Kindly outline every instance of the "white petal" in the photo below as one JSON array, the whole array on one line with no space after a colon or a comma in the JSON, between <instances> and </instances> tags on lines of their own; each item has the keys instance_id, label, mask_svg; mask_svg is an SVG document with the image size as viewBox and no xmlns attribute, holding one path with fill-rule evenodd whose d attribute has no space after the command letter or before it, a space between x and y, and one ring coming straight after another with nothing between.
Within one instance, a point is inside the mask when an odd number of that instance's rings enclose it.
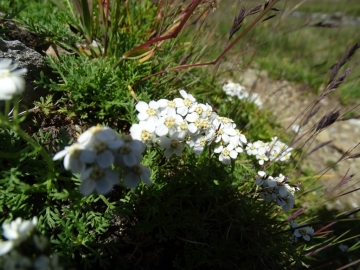
<instances>
[{"instance_id":1,"label":"white petal","mask_svg":"<svg viewBox=\"0 0 360 270\"><path fill-rule=\"evenodd\" d=\"M0 242L0 256L1 256L9 252L14 246L14 242L12 241L3 241L5 242Z\"/></svg>"},{"instance_id":2,"label":"white petal","mask_svg":"<svg viewBox=\"0 0 360 270\"><path fill-rule=\"evenodd\" d=\"M121 139L117 140L111 141L107 143L109 149L113 150L117 150L118 149L122 146L123 146L125 142Z\"/></svg>"},{"instance_id":3,"label":"white petal","mask_svg":"<svg viewBox=\"0 0 360 270\"><path fill-rule=\"evenodd\" d=\"M200 116L196 113L190 113L192 114L188 114L185 119L190 122L195 122L195 119L196 121L199 117Z\"/></svg>"},{"instance_id":4,"label":"white petal","mask_svg":"<svg viewBox=\"0 0 360 270\"><path fill-rule=\"evenodd\" d=\"M62 158L68 153L67 148L69 147L65 147L65 149L55 154L53 158L54 161Z\"/></svg>"},{"instance_id":5,"label":"white petal","mask_svg":"<svg viewBox=\"0 0 360 270\"><path fill-rule=\"evenodd\" d=\"M188 95L185 90L180 90L179 92L180 94L184 99L188 97Z\"/></svg>"},{"instance_id":6,"label":"white petal","mask_svg":"<svg viewBox=\"0 0 360 270\"><path fill-rule=\"evenodd\" d=\"M127 173L124 178L124 184L129 188L133 188L137 187L140 181L140 177L139 176L135 174L130 171L130 172Z\"/></svg>"},{"instance_id":7,"label":"white petal","mask_svg":"<svg viewBox=\"0 0 360 270\"><path fill-rule=\"evenodd\" d=\"M132 154L122 155L122 160L125 165L125 166L130 167L132 167L140 163L141 161L141 155L140 158L138 158L134 155Z\"/></svg>"},{"instance_id":8,"label":"white petal","mask_svg":"<svg viewBox=\"0 0 360 270\"><path fill-rule=\"evenodd\" d=\"M81 173L85 168L85 163L80 160L69 155L66 155L63 162L66 170L70 170L74 173Z\"/></svg>"},{"instance_id":9,"label":"white petal","mask_svg":"<svg viewBox=\"0 0 360 270\"><path fill-rule=\"evenodd\" d=\"M237 157L237 152L235 151L230 151L230 156L232 159L236 159Z\"/></svg>"},{"instance_id":10,"label":"white petal","mask_svg":"<svg viewBox=\"0 0 360 270\"><path fill-rule=\"evenodd\" d=\"M96 185L95 188L97 192L97 193L102 194L106 194L112 189L113 185L112 180L106 177L103 177L103 178L96 181Z\"/></svg>"},{"instance_id":11,"label":"white petal","mask_svg":"<svg viewBox=\"0 0 360 270\"><path fill-rule=\"evenodd\" d=\"M188 111L187 107L183 106L184 107L178 107L177 109L177 113L183 116L185 116L186 115Z\"/></svg>"},{"instance_id":12,"label":"white petal","mask_svg":"<svg viewBox=\"0 0 360 270\"><path fill-rule=\"evenodd\" d=\"M114 161L114 156L111 151L107 150L97 155L96 160L99 167L103 169L109 168Z\"/></svg>"},{"instance_id":13,"label":"white petal","mask_svg":"<svg viewBox=\"0 0 360 270\"><path fill-rule=\"evenodd\" d=\"M168 134L169 130L165 125L160 125L156 127L155 132L157 135L161 137L162 136L164 136Z\"/></svg>"},{"instance_id":14,"label":"white petal","mask_svg":"<svg viewBox=\"0 0 360 270\"><path fill-rule=\"evenodd\" d=\"M159 138L159 146L163 149L169 148L171 144L171 140L165 136L163 136Z\"/></svg>"},{"instance_id":15,"label":"white petal","mask_svg":"<svg viewBox=\"0 0 360 270\"><path fill-rule=\"evenodd\" d=\"M155 110L159 108L159 103L158 105L157 101L150 101L149 106L151 108L155 109Z\"/></svg>"},{"instance_id":16,"label":"white petal","mask_svg":"<svg viewBox=\"0 0 360 270\"><path fill-rule=\"evenodd\" d=\"M140 101L135 107L137 111L142 112L146 112L146 111L149 107L149 106L146 102Z\"/></svg>"},{"instance_id":17,"label":"white petal","mask_svg":"<svg viewBox=\"0 0 360 270\"><path fill-rule=\"evenodd\" d=\"M302 235L299 231L299 229L295 229L294 234L296 237L301 237Z\"/></svg>"},{"instance_id":18,"label":"white petal","mask_svg":"<svg viewBox=\"0 0 360 270\"><path fill-rule=\"evenodd\" d=\"M140 121L146 120L149 116L146 112L140 112L137 116Z\"/></svg>"},{"instance_id":19,"label":"white petal","mask_svg":"<svg viewBox=\"0 0 360 270\"><path fill-rule=\"evenodd\" d=\"M89 195L94 191L95 187L95 181L91 180L92 179L88 179L83 181L82 182L79 189L80 189L80 191L84 196L88 196Z\"/></svg>"},{"instance_id":20,"label":"white petal","mask_svg":"<svg viewBox=\"0 0 360 270\"><path fill-rule=\"evenodd\" d=\"M79 158L80 160L81 161L85 163L90 164L94 162L96 158L96 156L97 156L95 152L85 149L83 150L82 150Z\"/></svg>"}]
</instances>

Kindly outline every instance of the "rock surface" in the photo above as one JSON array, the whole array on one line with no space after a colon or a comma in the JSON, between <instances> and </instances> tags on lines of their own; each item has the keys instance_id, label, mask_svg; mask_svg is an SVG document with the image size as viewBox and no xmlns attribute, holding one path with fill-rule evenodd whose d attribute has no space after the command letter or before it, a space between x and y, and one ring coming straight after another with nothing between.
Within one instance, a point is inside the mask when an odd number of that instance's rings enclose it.
<instances>
[{"instance_id":1,"label":"rock surface","mask_svg":"<svg viewBox=\"0 0 360 270\"><path fill-rule=\"evenodd\" d=\"M321 144L332 140L330 143L314 152L306 158L303 164L303 170L307 166L311 167L318 175L325 174L317 181L329 192L328 197L331 198L343 193L360 188L360 158L356 159L347 159L347 157L356 153L360 152L360 119L352 119L347 121L337 121L332 125L322 131L317 135L308 148L310 150ZM305 86L285 81L275 81L267 77L265 72L248 69L242 73L239 82L248 89L259 94L263 103L265 108L270 109L288 132L292 132L292 126L301 124L312 103L318 96L312 90ZM334 110L340 109L340 116L349 111L353 107L343 108L337 99L327 97L316 104L321 106L317 114L301 130L298 134L293 133L295 140L303 135L305 139L310 137L307 135L311 133L311 128L326 114ZM338 198L333 202L329 202L329 206L336 207L342 210L360 206L360 190ZM339 186L340 181L344 178L345 175L349 176L355 174L353 178L346 184ZM360 115L360 108L354 108L353 112ZM342 156L346 157L337 164L336 163Z\"/></svg>"},{"instance_id":2,"label":"rock surface","mask_svg":"<svg viewBox=\"0 0 360 270\"><path fill-rule=\"evenodd\" d=\"M19 67L26 67L28 71L25 77L26 83L26 87L24 92L22 95L21 103L22 107L27 108L33 107L33 102L37 100L42 96L46 96L47 90L36 84L33 82L40 77L40 72L46 73L46 64L42 55L34 50L26 46L22 43L16 40L14 41L7 41L0 39L0 58L10 58L17 63ZM3 103L0 106L1 107Z\"/></svg>"}]
</instances>

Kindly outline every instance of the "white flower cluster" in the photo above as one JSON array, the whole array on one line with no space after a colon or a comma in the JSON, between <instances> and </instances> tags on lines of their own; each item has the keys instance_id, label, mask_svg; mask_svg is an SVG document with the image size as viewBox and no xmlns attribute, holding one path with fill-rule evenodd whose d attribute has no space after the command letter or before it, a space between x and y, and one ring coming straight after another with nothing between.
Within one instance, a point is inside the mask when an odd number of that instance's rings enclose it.
<instances>
[{"instance_id":1,"label":"white flower cluster","mask_svg":"<svg viewBox=\"0 0 360 270\"><path fill-rule=\"evenodd\" d=\"M246 149L247 154L255 156L257 160L258 160L260 165L263 165L265 161L279 161L284 162L289 160L291 155L291 151L294 149L288 146L280 141L279 141L277 137L273 137L271 142L267 143L265 143L261 141L260 140L253 143L248 143Z\"/></svg>"},{"instance_id":2,"label":"white flower cluster","mask_svg":"<svg viewBox=\"0 0 360 270\"><path fill-rule=\"evenodd\" d=\"M141 101L136 105L140 122L137 124L133 124L130 130L132 137L143 142L149 146L155 146L163 150L165 157L170 157L174 154L179 156L186 145L192 149L195 154L200 155L206 146L214 141L216 143L214 152L219 154L219 160L225 164L230 164L232 159L236 159L238 154L243 152L243 146L247 142L245 137L240 131L236 129L236 124L230 119L218 116L209 104L198 103L194 97L183 90L179 90L182 98L176 98L173 100L162 99L148 103Z\"/></svg>"},{"instance_id":3,"label":"white flower cluster","mask_svg":"<svg viewBox=\"0 0 360 270\"><path fill-rule=\"evenodd\" d=\"M283 211L289 211L294 205L295 201L294 194L298 189L297 187L293 187L288 184L284 176L281 174L277 177L268 176L264 171L259 171L256 180L256 184L261 187L260 194L263 199L268 202L275 201L278 205L282 207Z\"/></svg>"},{"instance_id":4,"label":"white flower cluster","mask_svg":"<svg viewBox=\"0 0 360 270\"><path fill-rule=\"evenodd\" d=\"M263 105L259 95L256 93L248 94L250 93L246 92L245 87L242 86L238 83L233 83L232 81L228 81L227 83L223 85L223 90L228 96L228 98L231 102L232 98L232 97L236 97L241 100L241 99L245 99L256 104L260 109Z\"/></svg>"},{"instance_id":5,"label":"white flower cluster","mask_svg":"<svg viewBox=\"0 0 360 270\"><path fill-rule=\"evenodd\" d=\"M3 236L9 241L6 241L0 242L0 256L1 256L7 253L11 250L16 247L28 238L32 231L36 228L37 224L37 218L35 217L30 221L23 221L20 217L8 224L4 224L2 225L3 231Z\"/></svg>"},{"instance_id":6,"label":"white flower cluster","mask_svg":"<svg viewBox=\"0 0 360 270\"><path fill-rule=\"evenodd\" d=\"M0 242L0 268L10 270L23 269L56 270L61 270L64 268L59 265L58 256L55 254L47 255L49 248L49 242L44 236L36 234L35 229L37 225L37 218L35 217L31 220L22 221L21 217L7 224L2 224L3 231L3 235L8 241ZM27 248L23 248L24 244Z\"/></svg>"},{"instance_id":7,"label":"white flower cluster","mask_svg":"<svg viewBox=\"0 0 360 270\"><path fill-rule=\"evenodd\" d=\"M293 231L292 241L295 242L300 238L304 239L306 241L310 241L312 236L314 235L314 230L312 227L306 226L299 226L297 222L298 221L291 221L290 224L291 228L295 231Z\"/></svg>"},{"instance_id":8,"label":"white flower cluster","mask_svg":"<svg viewBox=\"0 0 360 270\"><path fill-rule=\"evenodd\" d=\"M24 91L25 87L25 79L21 76L28 72L26 68L19 69L15 69L19 66L15 63L13 64L11 59L4 59L0 61L0 100L8 100L12 99L14 95L20 94Z\"/></svg>"},{"instance_id":9,"label":"white flower cluster","mask_svg":"<svg viewBox=\"0 0 360 270\"><path fill-rule=\"evenodd\" d=\"M142 178L146 185L151 185L150 178L150 170L139 163L142 161L142 154L146 146L141 141L135 140L129 135L120 135L111 128L96 126L89 129L79 136L77 142L61 151L54 156L52 160L57 160L64 157L63 163L66 170L70 170L74 173L80 173L82 182L80 188L81 193L86 196L90 194L95 190L100 194L105 194L109 192L115 184L119 184L120 175L117 169L122 169L124 173L124 183L127 187L132 188L136 187Z\"/></svg>"}]
</instances>

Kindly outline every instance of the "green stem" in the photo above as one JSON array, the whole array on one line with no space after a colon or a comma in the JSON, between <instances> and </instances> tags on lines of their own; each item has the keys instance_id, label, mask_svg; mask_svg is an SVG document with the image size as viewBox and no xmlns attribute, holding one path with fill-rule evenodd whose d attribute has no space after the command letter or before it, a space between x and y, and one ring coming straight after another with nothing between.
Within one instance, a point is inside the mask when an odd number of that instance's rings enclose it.
<instances>
[{"instance_id":1,"label":"green stem","mask_svg":"<svg viewBox=\"0 0 360 270\"><path fill-rule=\"evenodd\" d=\"M18 114L18 102L15 102L15 106L13 116L14 114L13 122L8 121L7 117L2 115L0 112L0 126L4 126L11 129L16 133L23 139L29 143L37 152L39 152L45 161L48 167L48 179L46 183L47 189L49 191L51 190L52 182L54 178L54 164L52 160L44 148L30 136L30 135L23 131L17 122Z\"/></svg>"},{"instance_id":2,"label":"green stem","mask_svg":"<svg viewBox=\"0 0 360 270\"><path fill-rule=\"evenodd\" d=\"M10 100L6 100L5 103L5 112L4 112L6 116L8 116L10 109Z\"/></svg>"}]
</instances>

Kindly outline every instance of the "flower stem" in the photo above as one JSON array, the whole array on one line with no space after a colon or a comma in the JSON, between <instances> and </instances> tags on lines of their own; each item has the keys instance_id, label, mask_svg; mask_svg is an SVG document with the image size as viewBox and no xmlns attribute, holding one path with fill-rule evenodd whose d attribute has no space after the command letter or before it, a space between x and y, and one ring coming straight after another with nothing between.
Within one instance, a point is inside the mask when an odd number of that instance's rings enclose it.
<instances>
[{"instance_id":1,"label":"flower stem","mask_svg":"<svg viewBox=\"0 0 360 270\"><path fill-rule=\"evenodd\" d=\"M52 182L55 176L54 171L54 164L52 160L46 151L43 146L42 146L31 137L30 135L23 131L17 122L18 116L18 104L16 101L13 114L14 115L13 120L11 123L7 118L7 116L5 116L0 113L0 126L4 126L12 130L19 135L22 139L26 141L42 156L46 163L48 168L48 178L46 182L47 190L49 191L51 190Z\"/></svg>"}]
</instances>

